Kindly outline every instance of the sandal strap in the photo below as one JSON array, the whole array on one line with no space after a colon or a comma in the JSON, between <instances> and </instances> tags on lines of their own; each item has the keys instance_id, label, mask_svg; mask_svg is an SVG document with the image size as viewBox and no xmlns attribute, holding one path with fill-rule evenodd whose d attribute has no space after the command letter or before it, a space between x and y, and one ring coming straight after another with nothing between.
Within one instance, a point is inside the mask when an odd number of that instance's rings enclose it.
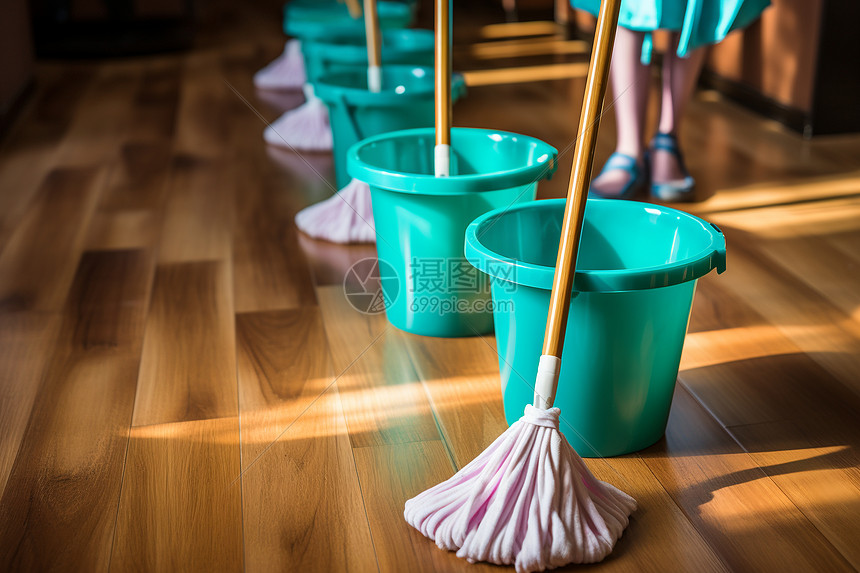
<instances>
[{"instance_id":1,"label":"sandal strap","mask_svg":"<svg viewBox=\"0 0 860 573\"><path fill-rule=\"evenodd\" d=\"M681 170L685 175L689 175L677 138L674 134L657 132L649 145L650 150L662 150L673 155Z\"/></svg>"},{"instance_id":2,"label":"sandal strap","mask_svg":"<svg viewBox=\"0 0 860 573\"><path fill-rule=\"evenodd\" d=\"M626 171L631 174L634 178L637 178L639 173L639 165L636 158L626 154L618 152L613 152L605 163L602 171L605 171L618 169Z\"/></svg>"},{"instance_id":3,"label":"sandal strap","mask_svg":"<svg viewBox=\"0 0 860 573\"><path fill-rule=\"evenodd\" d=\"M663 150L672 153L677 156L679 155L679 144L677 138L674 134L657 132L652 140L649 147L656 150Z\"/></svg>"}]
</instances>

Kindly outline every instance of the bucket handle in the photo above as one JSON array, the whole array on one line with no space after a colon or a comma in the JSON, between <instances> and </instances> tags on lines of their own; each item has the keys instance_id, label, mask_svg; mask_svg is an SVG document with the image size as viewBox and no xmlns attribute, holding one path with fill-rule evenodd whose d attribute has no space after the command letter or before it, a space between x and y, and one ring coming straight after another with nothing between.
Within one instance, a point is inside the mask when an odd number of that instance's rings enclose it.
<instances>
[{"instance_id":1,"label":"bucket handle","mask_svg":"<svg viewBox=\"0 0 860 573\"><path fill-rule=\"evenodd\" d=\"M362 141L364 138L356 122L351 109L347 102L343 93L339 93L337 98L339 103L344 109L349 120L349 124L354 136L355 136L356 141Z\"/></svg>"}]
</instances>

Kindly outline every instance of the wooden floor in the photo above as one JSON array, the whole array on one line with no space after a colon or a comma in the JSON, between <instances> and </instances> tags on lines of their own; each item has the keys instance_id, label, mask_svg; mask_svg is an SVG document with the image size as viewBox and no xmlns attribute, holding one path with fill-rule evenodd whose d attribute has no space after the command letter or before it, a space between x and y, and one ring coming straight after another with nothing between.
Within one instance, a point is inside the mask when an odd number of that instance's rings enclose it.
<instances>
[{"instance_id":1,"label":"wooden floor","mask_svg":"<svg viewBox=\"0 0 860 573\"><path fill-rule=\"evenodd\" d=\"M408 335L348 305L340 285L350 264L375 252L372 246L346 248L299 237L291 221L297 210L330 194L331 156L298 156L264 147L261 129L301 96L255 94L250 76L282 49L277 3L255 8L222 1L206 8L198 48L189 53L124 60L40 63L35 95L0 150L0 570L93 571L491 571L441 551L402 521L403 500L449 476L505 430L493 338L437 339ZM596 474L635 495L641 506L603 571L851 571L860 566L860 136L806 140L711 93L699 93L691 105L683 138L702 201L684 207L722 226L729 240L728 272L700 280L666 438L639 454L587 462ZM541 197L563 196L580 103L587 45L559 40L546 25L473 27L458 34L457 67L470 73L470 96L456 107L456 125L490 126L538 136L564 151L558 176L540 188ZM601 162L612 149L614 124L608 116L596 159Z\"/></svg>"}]
</instances>

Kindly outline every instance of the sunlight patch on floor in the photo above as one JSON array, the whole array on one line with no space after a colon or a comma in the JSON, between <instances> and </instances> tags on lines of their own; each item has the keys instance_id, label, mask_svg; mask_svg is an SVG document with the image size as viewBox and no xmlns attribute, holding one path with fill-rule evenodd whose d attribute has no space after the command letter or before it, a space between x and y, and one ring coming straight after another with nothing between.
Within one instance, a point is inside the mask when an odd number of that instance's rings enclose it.
<instances>
[{"instance_id":1,"label":"sunlight patch on floor","mask_svg":"<svg viewBox=\"0 0 860 573\"><path fill-rule=\"evenodd\" d=\"M588 69L588 63L562 63L555 64L469 71L462 72L468 87L472 87L505 84L524 83L539 81L585 77Z\"/></svg>"},{"instance_id":2,"label":"sunlight patch on floor","mask_svg":"<svg viewBox=\"0 0 860 573\"><path fill-rule=\"evenodd\" d=\"M802 201L835 199L842 197L855 198L860 192L860 171L850 171L839 175L760 183L732 189L720 189L715 196L695 207L695 214L700 215L717 214L745 209L746 210L787 205Z\"/></svg>"}]
</instances>

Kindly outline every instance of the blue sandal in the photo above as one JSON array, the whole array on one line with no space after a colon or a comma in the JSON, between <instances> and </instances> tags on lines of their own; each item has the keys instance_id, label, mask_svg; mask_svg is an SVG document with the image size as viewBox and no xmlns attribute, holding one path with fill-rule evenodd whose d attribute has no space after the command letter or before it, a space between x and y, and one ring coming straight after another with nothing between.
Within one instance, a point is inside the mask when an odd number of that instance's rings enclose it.
<instances>
[{"instance_id":1,"label":"blue sandal","mask_svg":"<svg viewBox=\"0 0 860 573\"><path fill-rule=\"evenodd\" d=\"M684 175L683 179L662 183L650 183L651 194L662 201L671 202L691 201L693 197L693 191L695 187L695 181L687 170L675 135L666 133L657 133L652 140L649 147L651 154L657 150L665 151L673 155L678 164L679 168Z\"/></svg>"},{"instance_id":2,"label":"blue sandal","mask_svg":"<svg viewBox=\"0 0 860 573\"><path fill-rule=\"evenodd\" d=\"M644 186L647 180L644 167L640 167L639 162L632 156L618 152L614 152L608 159L601 170L601 175L605 172L615 170L622 170L630 175L629 180L621 190L615 193L604 193L599 191L590 185L589 195L606 198L619 199L627 199L633 196L640 189Z\"/></svg>"}]
</instances>

